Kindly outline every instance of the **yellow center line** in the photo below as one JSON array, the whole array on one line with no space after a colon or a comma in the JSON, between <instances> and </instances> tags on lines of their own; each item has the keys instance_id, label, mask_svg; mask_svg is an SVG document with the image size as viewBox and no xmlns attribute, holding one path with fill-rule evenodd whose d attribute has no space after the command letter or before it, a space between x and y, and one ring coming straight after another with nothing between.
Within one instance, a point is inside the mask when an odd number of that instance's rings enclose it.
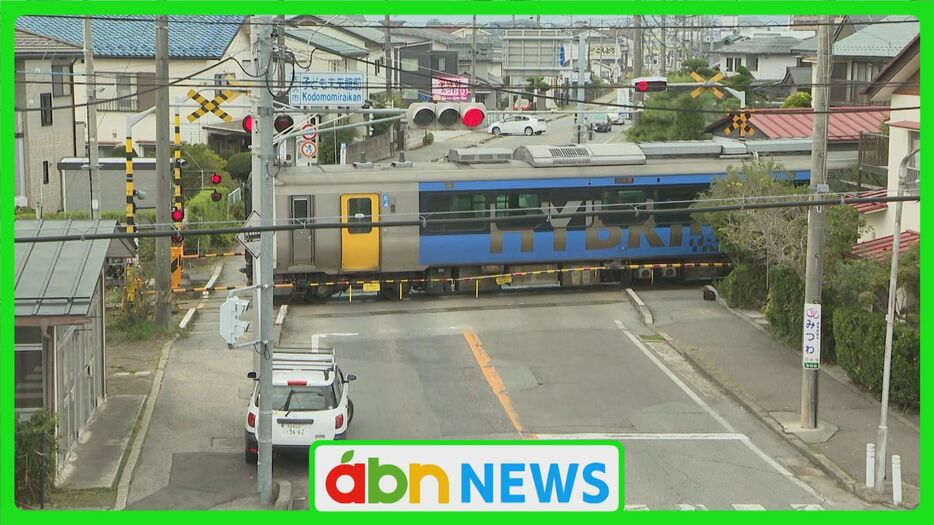
<instances>
[{"instance_id":1,"label":"yellow center line","mask_svg":"<svg viewBox=\"0 0 934 525\"><path fill-rule=\"evenodd\" d=\"M519 420L518 415L506 391L505 385L491 361L491 359L484 349L476 333L471 330L466 330L463 334L465 339L473 354L484 376L492 390L498 399L503 409L519 436L524 439L530 438L521 422Z\"/></svg>"}]
</instances>

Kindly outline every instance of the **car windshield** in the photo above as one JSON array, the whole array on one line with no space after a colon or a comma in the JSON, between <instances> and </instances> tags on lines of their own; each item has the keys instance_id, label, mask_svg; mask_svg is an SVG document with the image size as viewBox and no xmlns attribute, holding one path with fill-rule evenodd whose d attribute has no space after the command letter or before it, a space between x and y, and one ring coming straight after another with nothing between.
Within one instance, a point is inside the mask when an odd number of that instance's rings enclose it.
<instances>
[{"instance_id":1,"label":"car windshield","mask_svg":"<svg viewBox=\"0 0 934 525\"><path fill-rule=\"evenodd\" d=\"M280 411L304 411L325 410L334 408L335 404L332 386L274 386L273 391L273 410Z\"/></svg>"}]
</instances>

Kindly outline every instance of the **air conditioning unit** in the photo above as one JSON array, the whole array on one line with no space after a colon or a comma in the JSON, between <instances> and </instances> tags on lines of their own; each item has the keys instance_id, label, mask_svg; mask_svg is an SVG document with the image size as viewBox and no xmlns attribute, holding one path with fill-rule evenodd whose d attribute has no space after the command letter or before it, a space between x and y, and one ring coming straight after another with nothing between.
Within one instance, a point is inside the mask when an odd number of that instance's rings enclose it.
<instances>
[{"instance_id":1,"label":"air conditioning unit","mask_svg":"<svg viewBox=\"0 0 934 525\"><path fill-rule=\"evenodd\" d=\"M637 279L642 280L651 280L653 276L653 270L647 268L637 269L636 276L637 274Z\"/></svg>"},{"instance_id":2,"label":"air conditioning unit","mask_svg":"<svg viewBox=\"0 0 934 525\"><path fill-rule=\"evenodd\" d=\"M668 279L674 278L677 277L677 269L673 268L666 268L662 269L662 277Z\"/></svg>"}]
</instances>

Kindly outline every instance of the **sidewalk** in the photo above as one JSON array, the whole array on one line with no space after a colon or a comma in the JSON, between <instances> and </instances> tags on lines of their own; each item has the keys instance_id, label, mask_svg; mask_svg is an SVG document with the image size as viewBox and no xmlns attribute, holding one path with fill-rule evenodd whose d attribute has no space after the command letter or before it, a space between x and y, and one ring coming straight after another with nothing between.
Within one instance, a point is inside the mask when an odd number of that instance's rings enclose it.
<instances>
[{"instance_id":1,"label":"sidewalk","mask_svg":"<svg viewBox=\"0 0 934 525\"><path fill-rule=\"evenodd\" d=\"M880 415L880 403L853 385L838 367L821 367L819 390L819 418L821 426L835 431L831 436L797 435L784 432L782 423L796 423L800 413L802 369L800 354L768 336L767 323L759 313L735 311L718 302L703 301L701 287L640 291L639 295L653 314L655 327L686 357L718 383L737 401L812 460L816 465L852 491L864 497L873 497L865 488L866 444L876 442ZM889 410L887 471L891 473L891 455L901 455L904 506L914 507L919 501L919 418L915 415L900 414L894 406ZM891 502L891 488L887 487L885 501Z\"/></svg>"}]
</instances>

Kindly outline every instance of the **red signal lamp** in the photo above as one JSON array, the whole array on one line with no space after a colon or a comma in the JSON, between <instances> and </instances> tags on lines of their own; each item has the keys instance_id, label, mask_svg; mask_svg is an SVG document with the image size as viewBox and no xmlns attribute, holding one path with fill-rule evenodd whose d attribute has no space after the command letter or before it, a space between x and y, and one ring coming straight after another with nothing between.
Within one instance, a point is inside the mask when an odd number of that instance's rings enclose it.
<instances>
[{"instance_id":1,"label":"red signal lamp","mask_svg":"<svg viewBox=\"0 0 934 525\"><path fill-rule=\"evenodd\" d=\"M220 184L222 179L221 175L216 172L213 172L210 178L210 182L213 184Z\"/></svg>"},{"instance_id":2,"label":"red signal lamp","mask_svg":"<svg viewBox=\"0 0 934 525\"><path fill-rule=\"evenodd\" d=\"M248 115L243 118L242 123L242 129L248 133L253 133L253 127L254 123L252 115Z\"/></svg>"},{"instance_id":3,"label":"red signal lamp","mask_svg":"<svg viewBox=\"0 0 934 525\"><path fill-rule=\"evenodd\" d=\"M483 121L485 117L484 111L480 108L474 107L466 110L462 116L462 121L465 126L471 128L479 126Z\"/></svg>"},{"instance_id":4,"label":"red signal lamp","mask_svg":"<svg viewBox=\"0 0 934 525\"><path fill-rule=\"evenodd\" d=\"M181 222L184 218L184 213L183 209L179 208L174 208L171 212L171 217L174 222Z\"/></svg>"},{"instance_id":5,"label":"red signal lamp","mask_svg":"<svg viewBox=\"0 0 934 525\"><path fill-rule=\"evenodd\" d=\"M279 133L283 132L293 126L294 122L293 118L288 115L280 115L275 118L274 123L274 129Z\"/></svg>"},{"instance_id":6,"label":"red signal lamp","mask_svg":"<svg viewBox=\"0 0 934 525\"><path fill-rule=\"evenodd\" d=\"M211 198L213 202L219 202L222 198L223 196L219 191L215 190L211 193Z\"/></svg>"}]
</instances>

